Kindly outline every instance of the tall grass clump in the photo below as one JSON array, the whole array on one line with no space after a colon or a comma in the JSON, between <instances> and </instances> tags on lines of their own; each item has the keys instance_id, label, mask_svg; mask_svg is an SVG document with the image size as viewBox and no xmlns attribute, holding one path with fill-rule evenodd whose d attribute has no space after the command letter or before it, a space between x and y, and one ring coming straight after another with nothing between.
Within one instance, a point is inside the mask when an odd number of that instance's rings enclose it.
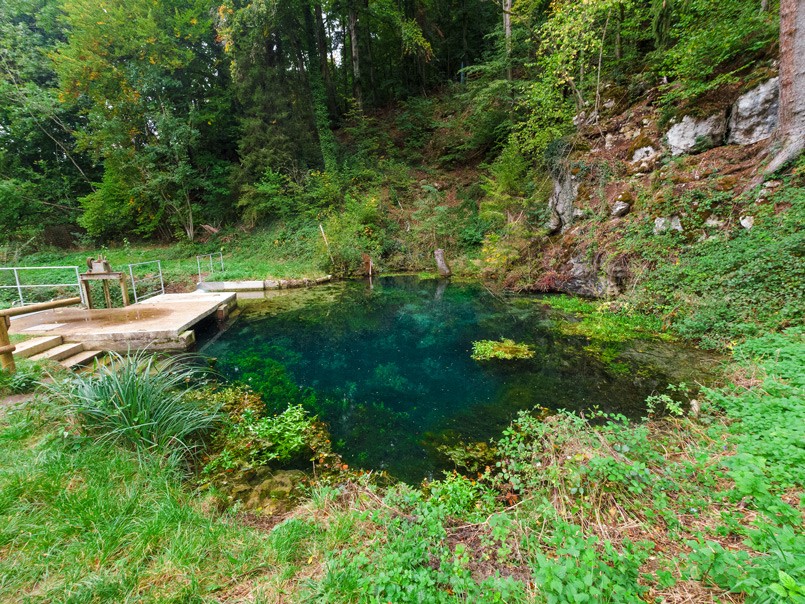
<instances>
[{"instance_id":1,"label":"tall grass clump","mask_svg":"<svg viewBox=\"0 0 805 604\"><path fill-rule=\"evenodd\" d=\"M100 440L132 447L138 450L174 457L187 458L194 456L219 424L221 416L218 404L204 402L188 395L204 382L204 370L186 357L159 358L156 354L141 351L128 355L110 353L112 361L106 366L100 367L94 375L80 376L58 383L51 388L57 399L63 401L88 433Z\"/></svg>"}]
</instances>

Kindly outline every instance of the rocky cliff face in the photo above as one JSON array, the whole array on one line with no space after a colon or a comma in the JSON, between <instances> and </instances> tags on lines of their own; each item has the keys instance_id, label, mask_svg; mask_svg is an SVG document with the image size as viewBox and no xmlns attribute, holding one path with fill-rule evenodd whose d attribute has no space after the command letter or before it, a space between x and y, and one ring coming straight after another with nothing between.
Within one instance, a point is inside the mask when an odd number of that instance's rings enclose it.
<instances>
[{"instance_id":1,"label":"rocky cliff face","mask_svg":"<svg viewBox=\"0 0 805 604\"><path fill-rule=\"evenodd\" d=\"M751 229L753 220L750 212L736 209L737 214L731 217L681 201L693 199L698 191L705 197L711 193L742 192L754 176L777 121L779 83L775 76L746 91L737 91L721 105L685 115L663 126L660 111L649 99L621 113L601 117L595 125L584 126L584 120L579 120L578 147L589 148L586 152L573 154L566 164L576 166L575 170L564 167L553 175L553 192L549 201L550 221L547 227L552 236L542 253L544 274L551 274L551 279L537 282L532 289L555 290L595 297L610 297L620 294L635 274L628 255L622 253L620 243L627 224L644 223L648 232L660 236L670 233L697 240L706 238L729 222Z\"/></svg>"}]
</instances>

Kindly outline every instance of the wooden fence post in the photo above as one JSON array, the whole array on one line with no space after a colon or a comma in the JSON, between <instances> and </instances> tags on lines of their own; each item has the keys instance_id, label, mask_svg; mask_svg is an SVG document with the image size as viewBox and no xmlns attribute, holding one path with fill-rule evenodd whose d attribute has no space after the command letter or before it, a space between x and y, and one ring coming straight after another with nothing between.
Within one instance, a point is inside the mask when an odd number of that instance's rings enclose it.
<instances>
[{"instance_id":1,"label":"wooden fence post","mask_svg":"<svg viewBox=\"0 0 805 604\"><path fill-rule=\"evenodd\" d=\"M8 329L9 318L5 316L0 316L0 364L3 370L13 374L16 370L15 362L13 357L13 353L16 347L10 344Z\"/></svg>"}]
</instances>

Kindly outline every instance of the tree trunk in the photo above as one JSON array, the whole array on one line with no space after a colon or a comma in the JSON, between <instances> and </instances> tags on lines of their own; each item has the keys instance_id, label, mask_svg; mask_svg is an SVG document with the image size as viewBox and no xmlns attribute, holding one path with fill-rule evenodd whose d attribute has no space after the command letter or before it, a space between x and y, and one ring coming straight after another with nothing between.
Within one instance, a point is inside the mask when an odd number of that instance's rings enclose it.
<instances>
[{"instance_id":1,"label":"tree trunk","mask_svg":"<svg viewBox=\"0 0 805 604\"><path fill-rule=\"evenodd\" d=\"M321 3L315 1L314 8L316 36L316 41L321 71L325 86L327 98L327 105L331 118L338 118L338 104L330 68L328 57L328 47Z\"/></svg>"},{"instance_id":2,"label":"tree trunk","mask_svg":"<svg viewBox=\"0 0 805 604\"><path fill-rule=\"evenodd\" d=\"M805 0L781 0L780 7L780 101L779 120L776 138L782 146L766 168L765 173L772 174L800 155L805 147Z\"/></svg>"},{"instance_id":3,"label":"tree trunk","mask_svg":"<svg viewBox=\"0 0 805 604\"><path fill-rule=\"evenodd\" d=\"M362 87L360 67L360 59L357 20L357 13L354 7L350 7L348 18L348 25L350 38L351 54L351 59L353 75L353 94L358 109L363 109Z\"/></svg>"},{"instance_id":4,"label":"tree trunk","mask_svg":"<svg viewBox=\"0 0 805 604\"><path fill-rule=\"evenodd\" d=\"M511 52L512 48L512 38L511 18L512 0L503 0L503 20L507 62L506 75L508 80L512 80Z\"/></svg>"}]
</instances>

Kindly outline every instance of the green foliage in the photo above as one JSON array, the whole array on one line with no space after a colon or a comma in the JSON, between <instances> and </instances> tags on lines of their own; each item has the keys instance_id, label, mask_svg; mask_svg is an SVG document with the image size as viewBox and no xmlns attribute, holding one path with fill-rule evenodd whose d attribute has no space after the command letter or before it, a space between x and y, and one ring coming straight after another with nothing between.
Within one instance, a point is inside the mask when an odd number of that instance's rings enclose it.
<instances>
[{"instance_id":1,"label":"green foliage","mask_svg":"<svg viewBox=\"0 0 805 604\"><path fill-rule=\"evenodd\" d=\"M15 601L38 585L38 600L116 602L132 599L155 601L199 601L236 576L252 573L257 559L278 569L286 566L279 558L288 555L278 540L267 540L263 531L242 526L228 517L206 512L197 494L186 490L174 468L146 455L136 454L108 444L95 443L75 433L75 427L65 422L61 412L46 417L29 408L28 412L6 416L0 427L0 546L8 551L0 559L0 601ZM296 546L294 553L306 551Z\"/></svg>"},{"instance_id":2,"label":"green foliage","mask_svg":"<svg viewBox=\"0 0 805 604\"><path fill-rule=\"evenodd\" d=\"M742 465L751 466L757 475L766 476L775 483L784 487L797 485L801 486L804 480L802 468L805 463L805 449L801 444L801 435L805 429L805 409L802 404L805 393L805 381L801 370L805 357L805 337L801 328L792 328L781 334L770 334L747 342L736 349L736 357L744 363L761 364L768 372L757 387L745 392L740 389L708 390L708 397L731 416L741 420L732 428L744 456L734 461L733 471L740 471Z\"/></svg>"},{"instance_id":3,"label":"green foliage","mask_svg":"<svg viewBox=\"0 0 805 604\"><path fill-rule=\"evenodd\" d=\"M739 81L739 75L762 59L775 41L779 28L779 11L774 1L766 12L760 11L757 3L749 0L695 0L687 2L673 2L672 7L655 14L655 31L663 20L664 38L672 39L675 43L657 55L660 72L671 81L663 98L663 103L672 104L694 99L727 83ZM667 25L673 19L673 26Z\"/></svg>"},{"instance_id":4,"label":"green foliage","mask_svg":"<svg viewBox=\"0 0 805 604\"><path fill-rule=\"evenodd\" d=\"M504 338L498 341L484 340L473 342L473 347L472 358L478 361L494 359L500 359L507 360L532 358L535 353L532 346L524 343L517 343L510 339Z\"/></svg>"},{"instance_id":5,"label":"green foliage","mask_svg":"<svg viewBox=\"0 0 805 604\"><path fill-rule=\"evenodd\" d=\"M283 464L295 459L301 451L310 449L315 421L301 405L290 405L281 414L273 416L263 416L248 408L240 415L231 416L231 422L221 437L224 443L224 448L212 458L203 471L205 475L251 465Z\"/></svg>"},{"instance_id":6,"label":"green foliage","mask_svg":"<svg viewBox=\"0 0 805 604\"><path fill-rule=\"evenodd\" d=\"M641 547L626 540L621 552L609 542L599 543L599 539L593 536L587 538L580 526L559 522L545 544L555 549L555 553L549 556L538 551L532 564L535 582L539 585L539 593L547 603L576 602L621 602L638 601L648 589L637 582L641 565L650 555L645 546Z\"/></svg>"},{"instance_id":7,"label":"green foliage","mask_svg":"<svg viewBox=\"0 0 805 604\"><path fill-rule=\"evenodd\" d=\"M803 308L796 301L805 296L805 270L801 261L801 251L805 237L800 226L805 217L802 188L785 186L776 196L776 203L791 204L789 209L778 214L770 206L758 207L755 216L755 226L749 231L737 224L730 232L713 236L701 242L671 242L673 235L656 236L642 235L622 240L622 248L636 251L656 263L656 269L646 276L634 299L636 308L666 316L677 332L686 337L700 339L707 348L726 348L745 338L770 330L777 330L803 321ZM676 262L658 261L667 257L669 245L679 254ZM700 200L697 205L708 205Z\"/></svg>"},{"instance_id":8,"label":"green foliage","mask_svg":"<svg viewBox=\"0 0 805 604\"><path fill-rule=\"evenodd\" d=\"M205 405L186 396L191 389L197 387L203 374L199 367L191 365L188 360L177 357L162 360L145 350L126 356L111 352L110 364L99 367L94 375L78 375L56 384L50 389L53 395L73 413L87 432L100 442L120 443L142 450L169 457L184 457L198 453L221 420L216 405Z\"/></svg>"},{"instance_id":9,"label":"green foliage","mask_svg":"<svg viewBox=\"0 0 805 604\"><path fill-rule=\"evenodd\" d=\"M40 363L35 362L24 359L15 359L16 368L16 372L12 374L0 370L0 393L7 392L13 394L20 394L31 393L39 386L44 375L44 369Z\"/></svg>"},{"instance_id":10,"label":"green foliage","mask_svg":"<svg viewBox=\"0 0 805 604\"><path fill-rule=\"evenodd\" d=\"M238 204L245 222L253 226L259 222L291 218L298 210L297 197L299 193L290 179L286 176L268 167L260 180L254 186L246 185Z\"/></svg>"}]
</instances>

